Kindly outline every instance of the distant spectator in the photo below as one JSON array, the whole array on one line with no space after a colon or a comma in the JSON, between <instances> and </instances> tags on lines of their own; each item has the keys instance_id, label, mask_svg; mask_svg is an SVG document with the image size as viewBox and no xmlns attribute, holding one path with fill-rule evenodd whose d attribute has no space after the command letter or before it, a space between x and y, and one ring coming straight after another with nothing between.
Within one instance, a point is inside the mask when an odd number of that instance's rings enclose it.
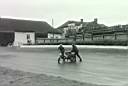
<instances>
[{"instance_id":1,"label":"distant spectator","mask_svg":"<svg viewBox=\"0 0 128 86\"><path fill-rule=\"evenodd\" d=\"M33 44L31 43L31 39L27 39L28 46L29 45Z\"/></svg>"}]
</instances>

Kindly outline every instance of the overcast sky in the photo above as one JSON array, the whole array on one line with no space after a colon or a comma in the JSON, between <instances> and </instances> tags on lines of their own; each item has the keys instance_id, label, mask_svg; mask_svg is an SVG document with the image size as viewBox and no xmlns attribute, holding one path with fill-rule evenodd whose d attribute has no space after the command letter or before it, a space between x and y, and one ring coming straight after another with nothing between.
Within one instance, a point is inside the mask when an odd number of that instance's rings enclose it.
<instances>
[{"instance_id":1,"label":"overcast sky","mask_svg":"<svg viewBox=\"0 0 128 86\"><path fill-rule=\"evenodd\" d=\"M54 27L60 26L62 24L68 20L75 20L79 21L82 17L84 20L85 21L93 21L94 18L98 18L98 22L101 23L108 25L124 24L128 24L128 0L0 0L0 16L17 17L22 18L39 19L48 22L50 25L53 17L54 21Z\"/></svg>"}]
</instances>

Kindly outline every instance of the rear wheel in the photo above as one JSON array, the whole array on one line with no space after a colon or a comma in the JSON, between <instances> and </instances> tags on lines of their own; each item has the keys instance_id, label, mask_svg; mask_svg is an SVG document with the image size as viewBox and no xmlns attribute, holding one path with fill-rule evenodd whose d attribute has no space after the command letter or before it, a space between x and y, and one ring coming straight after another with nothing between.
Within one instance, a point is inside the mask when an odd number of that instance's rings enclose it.
<instances>
[{"instance_id":1,"label":"rear wheel","mask_svg":"<svg viewBox=\"0 0 128 86\"><path fill-rule=\"evenodd\" d=\"M76 58L74 54L70 59L72 63L73 62L76 62Z\"/></svg>"}]
</instances>

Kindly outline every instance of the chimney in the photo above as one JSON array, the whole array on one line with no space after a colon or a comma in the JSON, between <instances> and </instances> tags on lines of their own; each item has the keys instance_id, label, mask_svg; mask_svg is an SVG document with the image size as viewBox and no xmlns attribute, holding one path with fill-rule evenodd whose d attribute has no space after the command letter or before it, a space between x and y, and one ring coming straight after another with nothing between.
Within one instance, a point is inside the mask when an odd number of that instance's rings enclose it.
<instances>
[{"instance_id":1,"label":"chimney","mask_svg":"<svg viewBox=\"0 0 128 86\"><path fill-rule=\"evenodd\" d=\"M83 19L80 19L81 23L83 23Z\"/></svg>"},{"instance_id":2,"label":"chimney","mask_svg":"<svg viewBox=\"0 0 128 86\"><path fill-rule=\"evenodd\" d=\"M98 23L98 19L96 18L94 18L94 23L97 24Z\"/></svg>"}]
</instances>

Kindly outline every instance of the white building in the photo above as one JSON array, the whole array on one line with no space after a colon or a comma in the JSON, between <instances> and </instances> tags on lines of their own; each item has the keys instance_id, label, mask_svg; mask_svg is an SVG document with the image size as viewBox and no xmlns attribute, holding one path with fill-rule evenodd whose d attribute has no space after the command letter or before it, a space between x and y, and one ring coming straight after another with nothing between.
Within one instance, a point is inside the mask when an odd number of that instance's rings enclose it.
<instances>
[{"instance_id":1,"label":"white building","mask_svg":"<svg viewBox=\"0 0 128 86\"><path fill-rule=\"evenodd\" d=\"M62 34L58 33L48 33L48 38L51 38L60 39L64 37Z\"/></svg>"},{"instance_id":2,"label":"white building","mask_svg":"<svg viewBox=\"0 0 128 86\"><path fill-rule=\"evenodd\" d=\"M13 43L14 46L17 46L21 44L36 44L35 41L35 39L40 38L47 38L48 34L49 31L53 30L53 27L48 24L47 22L41 21L25 20L18 19L4 18L0 18L0 46L6 46L10 45L10 47Z\"/></svg>"},{"instance_id":3,"label":"white building","mask_svg":"<svg viewBox=\"0 0 128 86\"><path fill-rule=\"evenodd\" d=\"M83 19L80 20L82 21L68 21L59 27L57 28L60 29L63 31L64 36L68 35L66 34L70 34L69 31L73 32L71 34L74 32L75 33L79 31L80 28L81 30L83 23Z\"/></svg>"},{"instance_id":4,"label":"white building","mask_svg":"<svg viewBox=\"0 0 128 86\"><path fill-rule=\"evenodd\" d=\"M57 29L53 29L53 30L48 32L48 38L50 38L59 39L64 38L63 32L61 30Z\"/></svg>"},{"instance_id":5,"label":"white building","mask_svg":"<svg viewBox=\"0 0 128 86\"><path fill-rule=\"evenodd\" d=\"M35 32L15 32L14 35L14 41L13 46L19 46L25 44L35 44Z\"/></svg>"}]
</instances>

